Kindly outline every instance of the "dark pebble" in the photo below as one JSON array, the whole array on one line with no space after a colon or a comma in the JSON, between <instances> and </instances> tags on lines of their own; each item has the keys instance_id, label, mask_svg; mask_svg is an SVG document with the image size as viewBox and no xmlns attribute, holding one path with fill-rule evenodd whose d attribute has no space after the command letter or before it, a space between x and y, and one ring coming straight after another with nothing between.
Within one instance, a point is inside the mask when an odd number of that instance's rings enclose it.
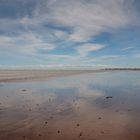
<instances>
[{"instance_id":1,"label":"dark pebble","mask_svg":"<svg viewBox=\"0 0 140 140\"><path fill-rule=\"evenodd\" d=\"M103 118L99 117L98 117L99 120Z\"/></svg>"},{"instance_id":2,"label":"dark pebble","mask_svg":"<svg viewBox=\"0 0 140 140\"><path fill-rule=\"evenodd\" d=\"M23 92L24 90L24 92L28 90L24 89L22 89Z\"/></svg>"},{"instance_id":3,"label":"dark pebble","mask_svg":"<svg viewBox=\"0 0 140 140\"><path fill-rule=\"evenodd\" d=\"M80 124L78 122L76 126L80 126Z\"/></svg>"},{"instance_id":4,"label":"dark pebble","mask_svg":"<svg viewBox=\"0 0 140 140\"><path fill-rule=\"evenodd\" d=\"M112 96L107 96L106 99L113 98Z\"/></svg>"},{"instance_id":5,"label":"dark pebble","mask_svg":"<svg viewBox=\"0 0 140 140\"><path fill-rule=\"evenodd\" d=\"M102 134L104 134L104 131L101 131Z\"/></svg>"},{"instance_id":6,"label":"dark pebble","mask_svg":"<svg viewBox=\"0 0 140 140\"><path fill-rule=\"evenodd\" d=\"M82 132L81 132L78 137L80 137L78 138L82 137Z\"/></svg>"}]
</instances>

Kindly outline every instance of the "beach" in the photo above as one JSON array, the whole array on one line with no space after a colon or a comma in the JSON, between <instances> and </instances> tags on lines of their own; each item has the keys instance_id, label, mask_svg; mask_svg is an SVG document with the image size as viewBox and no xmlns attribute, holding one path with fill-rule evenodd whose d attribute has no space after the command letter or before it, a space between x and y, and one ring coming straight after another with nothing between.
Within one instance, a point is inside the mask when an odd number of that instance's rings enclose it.
<instances>
[{"instance_id":1,"label":"beach","mask_svg":"<svg viewBox=\"0 0 140 140\"><path fill-rule=\"evenodd\" d=\"M63 70L62 71L56 70L51 71L41 70L0 70L0 75L0 140L126 140L140 140L140 118L139 120L140 112L139 104L140 94L139 95L140 88L140 76L139 71L101 71Z\"/></svg>"},{"instance_id":2,"label":"beach","mask_svg":"<svg viewBox=\"0 0 140 140\"><path fill-rule=\"evenodd\" d=\"M27 82L45 80L55 77L59 77L75 75L91 73L107 72L114 71L124 71L122 70L129 71L140 71L140 69L105 69L89 70L51 70L31 69L27 70L29 69L22 70L21 68L20 70L16 69L13 70L9 69L0 69L0 82Z\"/></svg>"},{"instance_id":3,"label":"beach","mask_svg":"<svg viewBox=\"0 0 140 140\"><path fill-rule=\"evenodd\" d=\"M18 82L16 81L21 82L32 81L45 80L49 78L56 77L67 76L87 73L95 72L95 70L0 70L0 82Z\"/></svg>"}]
</instances>

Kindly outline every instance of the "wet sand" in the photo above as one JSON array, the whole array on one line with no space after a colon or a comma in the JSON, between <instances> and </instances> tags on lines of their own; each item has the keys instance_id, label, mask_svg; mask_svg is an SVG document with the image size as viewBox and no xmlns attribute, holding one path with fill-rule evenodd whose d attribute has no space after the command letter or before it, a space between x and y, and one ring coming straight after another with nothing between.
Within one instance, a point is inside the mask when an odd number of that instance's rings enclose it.
<instances>
[{"instance_id":1,"label":"wet sand","mask_svg":"<svg viewBox=\"0 0 140 140\"><path fill-rule=\"evenodd\" d=\"M2 82L0 84L0 140L81 140L139 140L140 138L140 72L112 72L104 73L86 73L78 75L69 75L69 77L56 77L52 79L47 79L47 81L25 82L17 82L14 78L14 83L10 81Z\"/></svg>"}]
</instances>

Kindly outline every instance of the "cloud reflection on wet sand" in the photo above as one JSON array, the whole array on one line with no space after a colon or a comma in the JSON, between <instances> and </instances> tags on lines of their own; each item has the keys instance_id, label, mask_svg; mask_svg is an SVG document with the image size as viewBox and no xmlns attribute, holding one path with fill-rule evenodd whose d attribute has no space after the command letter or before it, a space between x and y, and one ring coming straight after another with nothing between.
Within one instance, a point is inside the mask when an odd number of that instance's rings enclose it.
<instances>
[{"instance_id":1,"label":"cloud reflection on wet sand","mask_svg":"<svg viewBox=\"0 0 140 140\"><path fill-rule=\"evenodd\" d=\"M140 140L140 118L139 120L140 113L139 104L140 94L139 96L140 87L136 86L140 78L139 73L131 72L125 74L123 81L122 74L115 73L108 73L108 75L100 74L95 75L79 76L63 78L58 78L44 82L30 83L17 83L5 84L0 89L0 139L5 140L12 140L10 139L19 140L25 139L38 140L45 140L43 139L52 140L75 140L79 139L86 140L125 140L123 139L132 140ZM106 98L109 94L113 98ZM128 84L134 82L130 85Z\"/></svg>"}]
</instances>

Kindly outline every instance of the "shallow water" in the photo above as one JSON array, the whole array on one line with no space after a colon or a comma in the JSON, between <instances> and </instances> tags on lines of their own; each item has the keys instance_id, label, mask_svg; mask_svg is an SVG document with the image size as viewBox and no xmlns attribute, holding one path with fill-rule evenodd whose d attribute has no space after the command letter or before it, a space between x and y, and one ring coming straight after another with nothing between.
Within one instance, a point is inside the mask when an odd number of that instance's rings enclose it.
<instances>
[{"instance_id":1,"label":"shallow water","mask_svg":"<svg viewBox=\"0 0 140 140\"><path fill-rule=\"evenodd\" d=\"M86 140L140 140L140 72L103 72L101 73L87 74L76 76L63 77L59 78L54 78L46 81L41 82L19 83L0 83L0 140L21 140L25 139L38 140L79 140L77 139Z\"/></svg>"}]
</instances>

